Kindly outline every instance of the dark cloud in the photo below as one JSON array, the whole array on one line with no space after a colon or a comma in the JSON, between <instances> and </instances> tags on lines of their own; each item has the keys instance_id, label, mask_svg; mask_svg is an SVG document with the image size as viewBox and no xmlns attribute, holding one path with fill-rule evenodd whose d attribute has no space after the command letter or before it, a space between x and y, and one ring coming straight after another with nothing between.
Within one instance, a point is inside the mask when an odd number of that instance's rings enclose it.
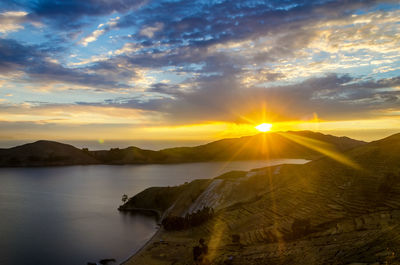
<instances>
[{"instance_id":1,"label":"dark cloud","mask_svg":"<svg viewBox=\"0 0 400 265\"><path fill-rule=\"evenodd\" d=\"M301 43L292 44L291 40L296 36L283 37L281 43L285 44L300 45L307 43L307 38L302 31L302 27L314 22L332 19L339 19L353 13L356 9L373 7L378 1L276 1L218 1L214 2L204 1L182 1L162 2L148 5L142 8L139 13L127 14L119 23L120 28L134 25L144 27L157 23L163 23L164 27L162 31L157 32L152 39L162 41L166 43L181 43L186 46L188 42L191 47L206 47L218 43L248 39L255 39L259 37L286 31L294 35L296 31ZM284 52L291 51L289 46Z\"/></svg>"},{"instance_id":2,"label":"dark cloud","mask_svg":"<svg viewBox=\"0 0 400 265\"><path fill-rule=\"evenodd\" d=\"M382 111L399 109L400 104L400 91L392 88L400 85L400 77L377 80L373 80L357 83L350 83L356 80L348 75L331 74L324 77L309 79L297 84L264 88L255 87L244 89L239 85L237 81L219 77L212 78L199 84L200 88L194 91L186 93L172 93L173 98L155 98L144 101L137 98L117 102L111 100L105 104L126 108L134 108L161 112L167 114L170 123L179 123L213 121L246 122L239 116L246 114L254 118L254 114L261 116L266 109L266 115L273 121L284 121L304 119L311 119L315 112L321 119L338 119L342 120L382 116ZM169 94L170 87L166 85L157 85L151 90Z\"/></svg>"},{"instance_id":3,"label":"dark cloud","mask_svg":"<svg viewBox=\"0 0 400 265\"><path fill-rule=\"evenodd\" d=\"M87 0L83 1L77 0L65 0L61 1L43 0L34 1L22 2L21 6L31 11L30 16L35 19L49 20L52 21L52 25L65 29L78 29L87 23L81 20L82 18L108 15L114 12L124 13L138 8L148 2L147 0L115 0L111 1L101 0Z\"/></svg>"},{"instance_id":4,"label":"dark cloud","mask_svg":"<svg viewBox=\"0 0 400 265\"><path fill-rule=\"evenodd\" d=\"M55 1L47 0L40 0L38 1L32 1L28 5L36 14L41 15L46 17L53 16L82 16L80 15L95 16L109 14L113 12L125 12L134 8L139 7L149 1L141 0L113 0L115 1L89 0L84 1L72 0Z\"/></svg>"},{"instance_id":5,"label":"dark cloud","mask_svg":"<svg viewBox=\"0 0 400 265\"><path fill-rule=\"evenodd\" d=\"M317 34L310 27L322 22L347 19L357 12L363 12L374 9L383 1L324 1L227 1L136 1L130 0L108 1L39 1L29 2L24 8L30 11L29 20L50 21L65 34L64 38L53 38L49 44L37 46L20 43L14 40L0 39L0 73L22 71L27 82L57 82L91 87L95 89L110 90L135 87L132 81L137 76L136 69L161 69L172 66L177 74L189 74L185 81L168 84L157 81L149 86L145 92L147 96L130 96L120 99L111 99L103 104L127 108L134 108L167 113L170 122L186 122L214 120L244 122L239 116L259 112L265 106L274 120L308 119L315 113L326 119L347 119L374 115L389 109L397 109L399 105L399 91L389 89L400 84L399 77L376 80L357 79L350 75L329 75L316 77L290 85L274 86L263 84L243 86L243 77L252 73L269 82L280 80L285 75L269 69L260 68L246 69L250 66L284 60L295 60L298 52L307 47ZM114 26L103 26L104 31L110 31L116 28L133 29L131 34L122 38L140 47L134 52L116 53L108 59L75 68L49 61L48 58L57 58L63 53L62 42L69 38L77 39L77 32L94 20L114 12L122 14ZM232 49L227 53L224 45L250 40L254 46L245 47L250 55ZM257 41L263 38L272 39L268 49L257 46ZM78 102L82 105L93 105L92 103Z\"/></svg>"},{"instance_id":6,"label":"dark cloud","mask_svg":"<svg viewBox=\"0 0 400 265\"><path fill-rule=\"evenodd\" d=\"M21 71L26 74L27 81L44 83L49 82L56 82L68 84L72 84L84 86L95 87L99 89L126 88L131 87L123 81L134 76L134 72L118 71L118 66L105 63L96 65L93 69L87 68L68 68L53 62L49 59L53 58L54 53L54 49L44 46L40 46L24 45L13 40L7 39L0 39L0 73L4 74L12 72ZM92 69L91 73L87 72Z\"/></svg>"},{"instance_id":7,"label":"dark cloud","mask_svg":"<svg viewBox=\"0 0 400 265\"><path fill-rule=\"evenodd\" d=\"M29 76L38 80L42 78L46 81L53 81L81 84L101 88L130 87L129 81L135 74L134 67L160 68L170 66L185 68L190 72L208 75L223 75L227 78L234 78L243 72L244 66L253 63L263 63L291 57L299 50L307 46L315 33L307 29L306 26L334 18L338 19L350 15L357 9L374 7L378 1L222 1L153 1L137 0L101 1L53 1L42 0L25 3L14 2L14 6L19 3L31 11L30 16L53 20L64 27L71 27L77 32L80 27L89 22L82 17L97 17L115 12L128 13L117 22L116 27L128 27L134 25L139 30L159 24L163 25L161 30L155 31L152 37L135 34L132 40L144 48L133 54L123 54L81 69L71 68L64 65L51 64L42 58L48 56L57 58L62 52L52 51L45 51L43 47L29 46L3 39L0 48L9 52L0 51L2 71L11 71L15 69L26 72ZM211 45L224 44L230 41L250 40L254 41L261 37L272 36L279 36L268 51L260 51L251 58L246 58L239 52L233 56L224 52L210 49ZM74 38L72 33L65 33L63 37L52 37L46 47L63 47L67 38ZM202 68L194 70L189 69L191 64L199 64Z\"/></svg>"},{"instance_id":8,"label":"dark cloud","mask_svg":"<svg viewBox=\"0 0 400 265\"><path fill-rule=\"evenodd\" d=\"M244 66L253 63L261 64L296 57L296 53L307 46L317 33L309 29L316 24L334 19L345 19L357 10L373 8L380 1L239 1L219 1L215 2L191 1L174 1L170 2L155 2L145 6L137 12L126 15L119 20L117 27L128 27L134 25L140 29L155 25L158 23L163 25L162 30L155 31L152 38L135 34L131 37L131 41L145 47L134 54L126 54L111 59L112 63L126 62L140 67L149 67L158 68L168 66L175 66L184 67L194 63L203 65L201 72L208 74L212 73L239 74ZM244 58L240 51L233 56L222 51L212 50L213 45L249 40L255 42L262 37L273 37L274 41L268 50L256 52L260 47L255 46L247 49L254 49L254 53L251 58Z\"/></svg>"}]
</instances>

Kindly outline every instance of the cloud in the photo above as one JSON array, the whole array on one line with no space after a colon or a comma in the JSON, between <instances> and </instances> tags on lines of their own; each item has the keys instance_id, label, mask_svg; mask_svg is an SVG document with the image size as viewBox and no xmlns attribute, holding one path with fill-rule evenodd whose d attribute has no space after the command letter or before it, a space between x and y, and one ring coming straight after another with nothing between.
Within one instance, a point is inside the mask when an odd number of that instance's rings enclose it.
<instances>
[{"instance_id":1,"label":"cloud","mask_svg":"<svg viewBox=\"0 0 400 265\"><path fill-rule=\"evenodd\" d=\"M196 74L200 72L206 74L235 72L253 83L258 82L273 81L283 77L290 79L301 77L305 78L318 74L322 74L345 68L363 66L371 59L361 54L354 55L348 53L358 53L369 48L374 58L383 58L388 51L396 52L399 46L395 19L398 11L388 12L372 10L377 1L352 2L332 1L307 2L299 1L283 2L257 3L244 1L241 5L231 1L225 1L208 5L201 2L191 3L183 1L174 1L144 6L140 12L123 16L118 23L118 27L140 26L139 36L134 34L130 37L132 41L123 47L136 47L124 53L122 48L114 53L119 58L110 58L110 63L135 65L139 67L152 67L157 68L173 66L180 69L189 69L191 64L203 65L195 71L187 71ZM337 55L336 59L322 58L318 59L312 58L319 53L331 53ZM257 74L269 72L270 78L256 78ZM392 71L397 68L396 67L381 68L381 72ZM357 9L363 9L365 13L354 15ZM365 61L358 63L351 63L354 58Z\"/></svg>"},{"instance_id":2,"label":"cloud","mask_svg":"<svg viewBox=\"0 0 400 265\"><path fill-rule=\"evenodd\" d=\"M117 101L109 101L105 104L125 108L130 108L155 111L166 114L169 123L198 123L210 121L219 121L243 123L249 122L241 117L248 117L255 120L261 120L263 114L273 122L301 120L311 120L316 112L321 119L330 120L345 120L365 118L374 118L384 115L387 111L400 110L400 92L397 88L400 84L400 77L376 80L368 80L359 82L348 75L338 75L332 74L319 78L311 78L299 83L291 85L267 87L263 88L257 87L242 89L237 80L230 80L220 77L210 78L199 83L199 89L189 92L177 92L176 88L163 84L156 85L150 91L164 93L171 97L161 97L145 100L142 97Z\"/></svg>"},{"instance_id":3,"label":"cloud","mask_svg":"<svg viewBox=\"0 0 400 265\"><path fill-rule=\"evenodd\" d=\"M22 11L8 11L6 12L0 13L0 33L1 33L5 34L10 32L17 31L24 28L22 24L27 21L27 14L29 13Z\"/></svg>"},{"instance_id":4,"label":"cloud","mask_svg":"<svg viewBox=\"0 0 400 265\"><path fill-rule=\"evenodd\" d=\"M105 30L103 29L100 29L93 31L90 35L82 39L80 42L83 46L87 46L88 44L88 43L96 41L98 37L104 34Z\"/></svg>"},{"instance_id":5,"label":"cloud","mask_svg":"<svg viewBox=\"0 0 400 265\"><path fill-rule=\"evenodd\" d=\"M106 16L116 12L122 14L134 10L136 10L146 4L149 0L128 0L108 1L86 0L88 1L72 0L59 1L45 0L36 1L20 4L23 8L30 10L30 16L42 20L46 21L50 20L53 27L65 30L75 30L82 27L88 23L81 21L88 17Z\"/></svg>"},{"instance_id":6,"label":"cloud","mask_svg":"<svg viewBox=\"0 0 400 265\"><path fill-rule=\"evenodd\" d=\"M112 66L106 63L98 65L94 68L67 68L60 64L47 59L53 57L47 47L24 45L19 43L14 40L4 39L0 39L0 74L4 74L22 71L26 75L21 79L19 76L19 81L31 82L38 83L47 83L51 82L80 85L80 86L93 87L96 89L106 89L113 88L117 89L130 87L124 80L130 79L134 74L131 68L129 74L126 69L116 66Z\"/></svg>"},{"instance_id":7,"label":"cloud","mask_svg":"<svg viewBox=\"0 0 400 265\"><path fill-rule=\"evenodd\" d=\"M158 114L171 123L202 122L212 120L218 121L245 122L241 116L257 117L265 107L271 120L281 121L307 119L316 113L323 119L344 119L379 116L397 113L399 102L398 88L399 52L399 9L381 7L381 1L169 1L121 1L87 1L40 1L27 6L28 18L43 21L51 20L58 29L52 33L78 37L80 32L89 32L80 40L64 38L66 43L50 38L48 43L39 45L10 39L0 39L0 75L9 76L18 73L18 82L31 85L44 84L48 85L59 84L68 89L82 88L93 93L93 102L82 100L77 104L87 107L102 106L147 111ZM103 102L104 96L98 97L98 91L109 93L109 100ZM84 49L80 45L87 46L96 41L94 49ZM113 39L103 37L111 30ZM118 99L114 93L126 93ZM68 53L79 54L73 59ZM396 1L384 1L389 6ZM109 20L110 14L119 16Z\"/></svg>"},{"instance_id":8,"label":"cloud","mask_svg":"<svg viewBox=\"0 0 400 265\"><path fill-rule=\"evenodd\" d=\"M325 59L306 61L299 60L312 56L315 51L328 52L345 41L342 36L357 36L356 32L362 32L362 39L367 39L367 33L370 27L358 28L351 25L377 25L380 29L369 36L370 40L390 36L389 26L393 26L396 13L374 12L368 13L368 9L376 5L375 1L354 2L330 1L271 1L267 4L263 2L244 1L240 3L229 1L221 1L212 3L180 1L166 2L129 1L105 2L94 4L89 1L82 4L75 1L56 2L50 1L40 1L33 5L28 6L32 12L30 16L40 16L47 19L58 19L63 22L63 16L71 16L76 23L87 23L78 19L84 16L98 16L115 12L127 13L121 19L117 17L99 25L96 29L78 42L84 46L97 40L100 36L113 29L135 26L136 34L130 34L132 42L124 43L122 48L107 52L103 55L92 55L77 62L70 62L66 65L59 64L57 69L81 84L85 83L82 78L77 78L77 74L84 76L88 73L98 74L99 80L119 79L119 85L106 82L102 87L112 88L121 86L128 87L132 85L132 78L139 69L152 68L174 67L177 73L191 75L191 80L196 84L196 79L206 75L225 75L228 79L232 76L242 78L241 84L248 86L285 79L300 77L306 78L318 74L335 71L335 68L345 68L343 57L338 61ZM368 42L358 48L369 47L379 50L379 43ZM353 13L361 7L368 14L353 16ZM353 37L351 42L355 48L361 39ZM54 73L54 80L58 82L63 80L60 75ZM394 38L391 47L398 47L398 38ZM379 71L390 71L397 68L392 66ZM81 67L81 69L70 69L67 65ZM92 86L97 82L85 82ZM130 69L133 75L128 79ZM36 73L36 80L42 76ZM292 60L289 65L286 60Z\"/></svg>"},{"instance_id":9,"label":"cloud","mask_svg":"<svg viewBox=\"0 0 400 265\"><path fill-rule=\"evenodd\" d=\"M23 140L27 140L31 141L36 139L42 139L64 141L68 139L81 140L92 140L105 139L110 140L131 139L134 137L145 138L150 134L147 132L142 132L137 135L135 128L141 129L139 128L141 127L130 124L125 124L95 123L83 124L65 123L61 120L47 120L43 121L0 121L0 140L8 140L12 139ZM17 145L16 143L11 146Z\"/></svg>"},{"instance_id":10,"label":"cloud","mask_svg":"<svg viewBox=\"0 0 400 265\"><path fill-rule=\"evenodd\" d=\"M90 42L93 42L97 40L100 36L109 31L117 25L117 21L121 18L119 17L115 17L117 18L112 18L104 24L100 24L98 27L98 29L94 31L89 35L82 39L79 43L83 45L83 46L87 46Z\"/></svg>"},{"instance_id":11,"label":"cloud","mask_svg":"<svg viewBox=\"0 0 400 265\"><path fill-rule=\"evenodd\" d=\"M123 47L114 51L113 54L117 55L130 54L141 50L143 47L142 45L134 43L125 43Z\"/></svg>"},{"instance_id":12,"label":"cloud","mask_svg":"<svg viewBox=\"0 0 400 265\"><path fill-rule=\"evenodd\" d=\"M140 34L149 38L153 38L155 33L160 32L158 31L162 30L164 25L161 23L156 23L152 26L146 26L140 30Z\"/></svg>"}]
</instances>

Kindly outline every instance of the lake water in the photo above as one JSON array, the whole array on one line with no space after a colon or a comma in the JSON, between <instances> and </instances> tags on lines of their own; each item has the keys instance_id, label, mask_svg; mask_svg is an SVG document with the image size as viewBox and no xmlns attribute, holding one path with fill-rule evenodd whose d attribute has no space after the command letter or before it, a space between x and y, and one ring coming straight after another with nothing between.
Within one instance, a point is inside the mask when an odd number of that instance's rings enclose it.
<instances>
[{"instance_id":1,"label":"lake water","mask_svg":"<svg viewBox=\"0 0 400 265\"><path fill-rule=\"evenodd\" d=\"M104 258L114 258L120 263L141 247L155 232L157 228L156 220L150 216L120 213L117 208L121 203L121 196L125 193L132 196L150 186L170 186L201 178L211 178L232 170L249 170L255 168L286 163L306 163L301 159L278 159L267 161L251 161L198 163L167 165L140 165L112 166L104 165L34 168L0 168L0 264L5 265L85 265L90 261L95 262Z\"/></svg>"}]
</instances>

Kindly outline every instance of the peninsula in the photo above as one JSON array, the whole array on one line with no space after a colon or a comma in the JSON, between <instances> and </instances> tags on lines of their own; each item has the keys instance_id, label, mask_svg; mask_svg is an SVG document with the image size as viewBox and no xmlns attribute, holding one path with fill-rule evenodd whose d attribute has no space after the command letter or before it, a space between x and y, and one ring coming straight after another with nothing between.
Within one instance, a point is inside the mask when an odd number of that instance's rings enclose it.
<instances>
[{"instance_id":1,"label":"peninsula","mask_svg":"<svg viewBox=\"0 0 400 265\"><path fill-rule=\"evenodd\" d=\"M359 146L341 153L339 159L331 154L302 165L283 165L257 169L247 172L230 172L214 179L198 180L175 187L156 187L147 189L131 198L119 209L127 211L139 209L154 209L162 213L162 226L156 236L138 253L125 263L129 265L176 264L191 264L193 260L192 249L202 237L208 245L207 260L212 264L395 264L400 261L400 247L398 243L400 231L400 134L396 134L384 139ZM212 208L212 213L197 223L192 222L194 214L204 211ZM165 226L167 219L174 220L174 225Z\"/></svg>"}]
</instances>

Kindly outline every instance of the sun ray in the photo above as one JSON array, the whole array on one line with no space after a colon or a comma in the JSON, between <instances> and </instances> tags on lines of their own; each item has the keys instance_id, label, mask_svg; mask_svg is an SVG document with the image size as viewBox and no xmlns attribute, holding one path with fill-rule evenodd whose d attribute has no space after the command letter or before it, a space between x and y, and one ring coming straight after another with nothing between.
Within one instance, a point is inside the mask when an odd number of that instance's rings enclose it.
<instances>
[{"instance_id":1,"label":"sun ray","mask_svg":"<svg viewBox=\"0 0 400 265\"><path fill-rule=\"evenodd\" d=\"M292 141L311 149L331 158L342 164L346 165L355 169L361 169L361 168L357 163L353 161L342 153L339 152L335 150L333 146L327 143L313 139L308 138L303 136L296 135L288 133L278 133L282 136L287 138Z\"/></svg>"},{"instance_id":2,"label":"sun ray","mask_svg":"<svg viewBox=\"0 0 400 265\"><path fill-rule=\"evenodd\" d=\"M236 152L232 154L230 158L226 160L226 161L222 166L217 169L217 172L220 172L226 168L231 162L235 161L235 159L251 142L252 138L249 138L245 143L240 146Z\"/></svg>"}]
</instances>

